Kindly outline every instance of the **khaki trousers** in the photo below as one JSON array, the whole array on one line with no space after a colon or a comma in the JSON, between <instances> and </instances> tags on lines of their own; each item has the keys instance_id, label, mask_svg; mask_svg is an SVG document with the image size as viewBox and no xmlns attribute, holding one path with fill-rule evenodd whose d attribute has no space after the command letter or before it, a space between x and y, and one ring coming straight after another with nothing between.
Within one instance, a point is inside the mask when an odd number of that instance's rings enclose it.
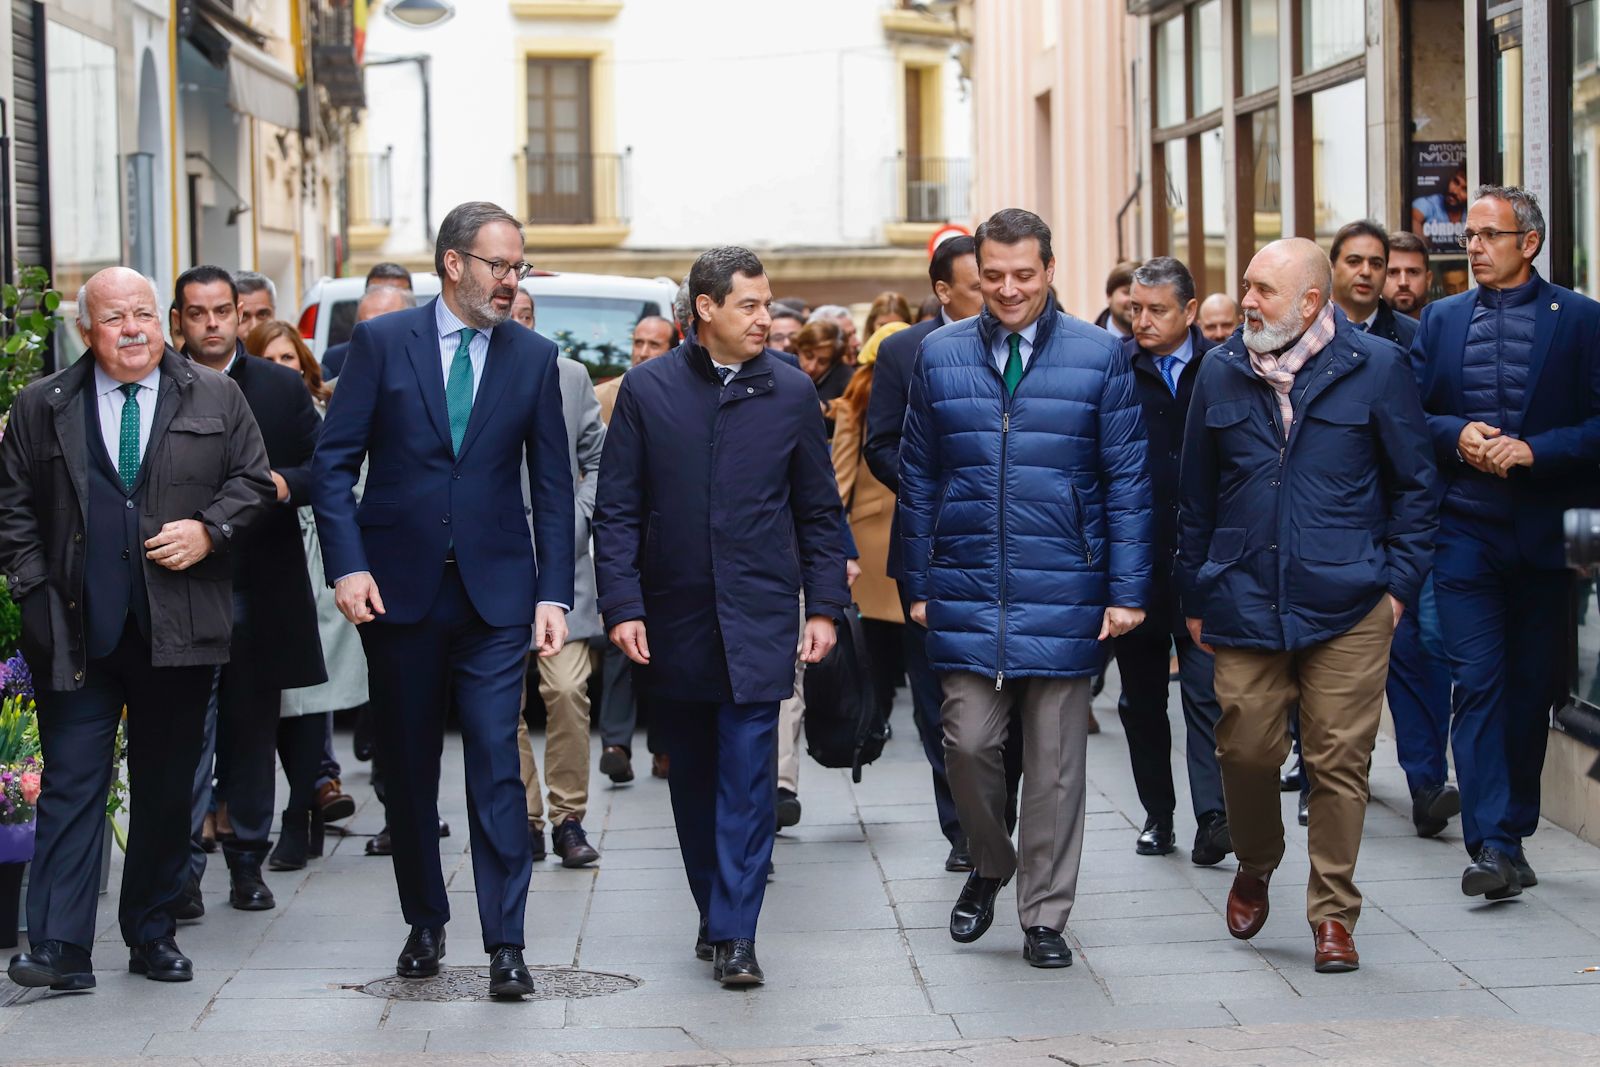
<instances>
[{"instance_id":1,"label":"khaki trousers","mask_svg":"<svg viewBox=\"0 0 1600 1067\"><path fill-rule=\"evenodd\" d=\"M1075 899L1083 842L1086 785L1085 768L1091 681L1086 678L1026 678L1007 681L999 691L991 677L956 671L942 676L944 699L941 711L947 772L961 827L965 831L977 873L986 878L1018 879L1017 902L1022 928L1044 926L1060 932L1065 928ZM1007 785L1003 755L1013 704L1019 705L1023 735L1023 765L1017 847L1013 847L1005 816Z\"/></svg>"},{"instance_id":2,"label":"khaki trousers","mask_svg":"<svg viewBox=\"0 0 1600 1067\"><path fill-rule=\"evenodd\" d=\"M799 658L797 646L793 693L779 705L778 738L777 787L798 794L799 757L802 750L801 741L805 710L804 693L804 661ZM804 598L800 602L800 628L803 636L805 621Z\"/></svg>"},{"instance_id":3,"label":"khaki trousers","mask_svg":"<svg viewBox=\"0 0 1600 1067\"><path fill-rule=\"evenodd\" d=\"M539 691L547 709L545 778L549 790L547 819L538 770L526 721L519 715L518 742L522 781L525 787L529 825L541 832L547 820L552 828L569 818L583 819L586 813L590 766L590 705L586 686L592 668L591 653L587 643L581 641L566 644L556 656L538 659ZM526 705L526 671L522 704Z\"/></svg>"},{"instance_id":4,"label":"khaki trousers","mask_svg":"<svg viewBox=\"0 0 1600 1067\"><path fill-rule=\"evenodd\" d=\"M1290 750L1289 711L1298 701L1303 759L1310 778L1308 844L1311 871L1307 892L1307 916L1312 926L1334 919L1353 931L1360 912L1362 898L1353 881L1368 800L1368 773L1386 685L1393 620L1391 600L1385 595L1374 609L1346 633L1314 646L1289 652L1215 648L1215 689L1221 712L1216 734L1230 833L1241 871L1264 878L1278 867L1285 850L1278 773Z\"/></svg>"}]
</instances>

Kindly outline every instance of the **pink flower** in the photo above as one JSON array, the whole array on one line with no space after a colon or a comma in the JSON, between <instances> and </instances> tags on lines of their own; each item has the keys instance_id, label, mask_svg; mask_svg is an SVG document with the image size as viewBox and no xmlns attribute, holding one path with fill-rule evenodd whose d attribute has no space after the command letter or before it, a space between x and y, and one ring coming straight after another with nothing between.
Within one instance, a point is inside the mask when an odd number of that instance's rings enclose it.
<instances>
[{"instance_id":1,"label":"pink flower","mask_svg":"<svg viewBox=\"0 0 1600 1067\"><path fill-rule=\"evenodd\" d=\"M22 794L24 801L31 805L36 802L41 790L41 778L40 773L26 772L20 775L20 782Z\"/></svg>"}]
</instances>

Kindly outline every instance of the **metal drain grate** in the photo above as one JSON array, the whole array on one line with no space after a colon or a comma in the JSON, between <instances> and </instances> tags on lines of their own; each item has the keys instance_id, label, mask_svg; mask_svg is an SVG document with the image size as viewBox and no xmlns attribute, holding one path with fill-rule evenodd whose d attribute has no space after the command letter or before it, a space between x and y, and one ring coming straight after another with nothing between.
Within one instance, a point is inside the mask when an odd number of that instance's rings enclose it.
<instances>
[{"instance_id":1,"label":"metal drain grate","mask_svg":"<svg viewBox=\"0 0 1600 1067\"><path fill-rule=\"evenodd\" d=\"M489 981L487 970L469 967L444 967L436 977L424 979L407 979L391 975L353 988L370 996L403 1001L430 1002L447 1002L488 999ZM641 980L630 976L562 967L530 966L536 991L522 999L531 1001L590 998L632 990L641 984Z\"/></svg>"}]
</instances>

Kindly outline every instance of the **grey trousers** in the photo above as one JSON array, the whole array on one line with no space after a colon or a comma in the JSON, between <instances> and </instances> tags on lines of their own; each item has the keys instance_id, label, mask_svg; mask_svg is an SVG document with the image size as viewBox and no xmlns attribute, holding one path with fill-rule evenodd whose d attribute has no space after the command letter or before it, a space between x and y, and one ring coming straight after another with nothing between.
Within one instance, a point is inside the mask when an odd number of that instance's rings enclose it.
<instances>
[{"instance_id":1,"label":"grey trousers","mask_svg":"<svg viewBox=\"0 0 1600 1067\"><path fill-rule=\"evenodd\" d=\"M1091 700L1090 678L1022 678L1008 681L997 691L993 678L964 672L943 675L944 700L941 711L947 771L961 826L965 832L978 875L1006 880L1016 874L1019 918L1023 928L1042 926L1063 931L1074 903L1083 847L1087 724ZM1021 710L1023 766L1017 848L1013 846L1005 821L1006 779L1003 756L1013 703Z\"/></svg>"}]
</instances>

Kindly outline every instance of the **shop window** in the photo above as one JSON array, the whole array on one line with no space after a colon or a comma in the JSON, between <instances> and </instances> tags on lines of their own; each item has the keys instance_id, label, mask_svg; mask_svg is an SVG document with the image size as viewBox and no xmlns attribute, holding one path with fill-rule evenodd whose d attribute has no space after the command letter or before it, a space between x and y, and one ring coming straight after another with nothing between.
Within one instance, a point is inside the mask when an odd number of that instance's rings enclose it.
<instances>
[{"instance_id":1,"label":"shop window","mask_svg":"<svg viewBox=\"0 0 1600 1067\"><path fill-rule=\"evenodd\" d=\"M1200 210L1203 240L1203 262L1190 265L1199 290L1203 295L1228 290L1225 279L1227 242L1225 202L1226 194L1222 129L1218 126L1199 135L1201 192Z\"/></svg>"},{"instance_id":2,"label":"shop window","mask_svg":"<svg viewBox=\"0 0 1600 1067\"><path fill-rule=\"evenodd\" d=\"M1279 39L1278 0L1240 0L1239 19L1243 82L1243 94L1249 95L1268 89L1279 83Z\"/></svg>"},{"instance_id":3,"label":"shop window","mask_svg":"<svg viewBox=\"0 0 1600 1067\"><path fill-rule=\"evenodd\" d=\"M1188 117L1185 88L1185 17L1181 14L1158 25L1155 32L1156 100L1156 125L1162 127L1182 123Z\"/></svg>"},{"instance_id":4,"label":"shop window","mask_svg":"<svg viewBox=\"0 0 1600 1067\"><path fill-rule=\"evenodd\" d=\"M1163 219L1163 246L1167 253L1188 262L1190 254L1189 250L1188 173L1187 142L1183 139L1173 139L1162 146L1165 164L1165 187Z\"/></svg>"},{"instance_id":5,"label":"shop window","mask_svg":"<svg viewBox=\"0 0 1600 1067\"><path fill-rule=\"evenodd\" d=\"M1310 102L1311 124L1312 212L1313 234L1325 245L1342 225L1367 216L1366 118L1365 79L1358 79L1312 94Z\"/></svg>"},{"instance_id":6,"label":"shop window","mask_svg":"<svg viewBox=\"0 0 1600 1067\"><path fill-rule=\"evenodd\" d=\"M1523 47L1521 13L1516 12L1494 18L1491 25L1493 54L1492 61L1494 96L1492 116L1493 125L1488 164L1495 181L1505 185L1521 185L1523 177Z\"/></svg>"},{"instance_id":7,"label":"shop window","mask_svg":"<svg viewBox=\"0 0 1600 1067\"><path fill-rule=\"evenodd\" d=\"M1221 107L1223 90L1222 57L1221 0L1207 0L1192 9L1195 21L1192 41L1193 113L1197 116L1204 115Z\"/></svg>"},{"instance_id":8,"label":"shop window","mask_svg":"<svg viewBox=\"0 0 1600 1067\"><path fill-rule=\"evenodd\" d=\"M1365 48L1365 14L1366 0L1300 0L1301 73L1309 73L1361 55Z\"/></svg>"},{"instance_id":9,"label":"shop window","mask_svg":"<svg viewBox=\"0 0 1600 1067\"><path fill-rule=\"evenodd\" d=\"M1277 107L1268 107L1252 113L1249 118L1249 154L1251 171L1249 216L1253 221L1253 245L1250 249L1251 255L1272 241L1282 238L1282 203L1281 166L1279 150L1279 113Z\"/></svg>"},{"instance_id":10,"label":"shop window","mask_svg":"<svg viewBox=\"0 0 1600 1067\"><path fill-rule=\"evenodd\" d=\"M46 22L46 87L50 160L49 175L55 287L71 297L82 283L100 269L122 263L122 202L117 110L116 53L112 46L53 21Z\"/></svg>"},{"instance_id":11,"label":"shop window","mask_svg":"<svg viewBox=\"0 0 1600 1067\"><path fill-rule=\"evenodd\" d=\"M1571 197L1570 212L1572 235L1572 279L1575 290L1592 297L1600 293L1600 21L1595 0L1582 0L1572 6L1570 14L1572 57L1570 110L1572 125Z\"/></svg>"}]
</instances>

